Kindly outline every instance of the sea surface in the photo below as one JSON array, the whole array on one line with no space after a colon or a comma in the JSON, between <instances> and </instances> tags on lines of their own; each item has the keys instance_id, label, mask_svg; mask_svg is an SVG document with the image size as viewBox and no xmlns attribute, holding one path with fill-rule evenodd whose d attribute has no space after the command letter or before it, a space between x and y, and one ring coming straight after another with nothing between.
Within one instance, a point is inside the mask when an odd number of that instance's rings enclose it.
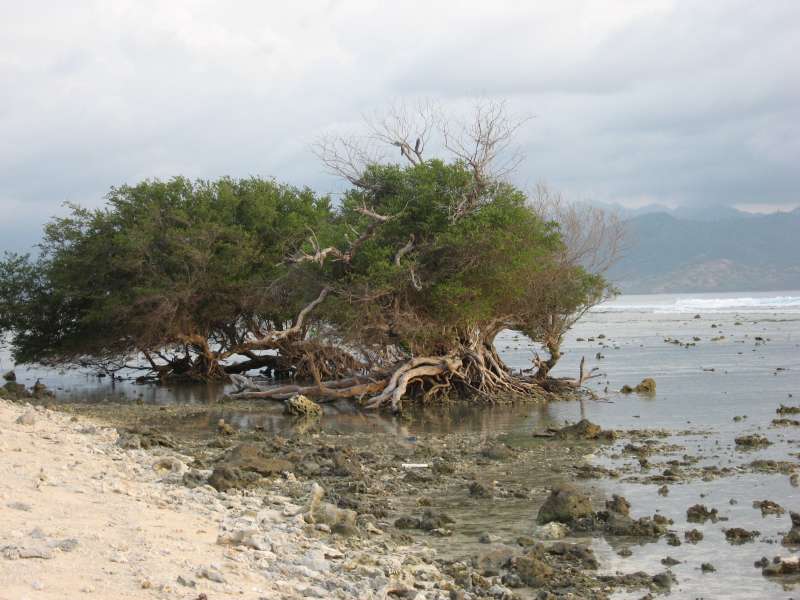
<instances>
[{"instance_id":1,"label":"sea surface","mask_svg":"<svg viewBox=\"0 0 800 600\"><path fill-rule=\"evenodd\" d=\"M582 356L600 375L588 383L597 400L489 408L463 407L454 409L450 419L428 422L418 419L403 424L390 417L353 418L354 410L344 405L328 406L323 427L388 431L394 428L406 435L423 435L427 431L479 431L489 436L501 436L513 446L529 444L531 433L585 417L607 429L666 429L671 435L662 442L678 446L673 456L650 457L655 464L697 456L699 464L731 468L733 474L705 481L700 478L670 485L669 496L658 495L658 485L637 483L628 478L591 480L587 485L628 497L635 517L660 513L675 520L672 527L683 542L683 531L696 528L705 534L702 542L669 547L665 540L642 545L628 544L634 555L622 559L604 539L592 540L606 572L664 571L661 559L669 555L683 562L671 568L678 581L670 598L800 598L797 581L766 579L752 563L762 557L789 556L798 551L780 545L781 536L790 529L789 510L800 511L800 488L791 486L788 475L755 473L747 465L757 459L774 459L800 464L800 427L772 427L779 405L800 406L800 290L766 293L623 295L594 309L565 337L565 355L553 375L576 376ZM59 399L74 402L134 401L149 404L216 402L224 390L220 387L196 386L163 387L111 381L76 371L58 371L22 366L16 369L21 382L32 384L37 378L58 391ZM470 512L453 499L452 511L458 513L459 529L471 536L487 529L507 538L530 530L536 512L529 502L513 502L491 511ZM503 332L497 345L507 363L515 369L528 369L537 346L515 332ZM286 424L278 406L268 402L262 412L226 415L226 419L241 427L258 426L279 431ZM619 452L619 445L594 452L587 459L598 465L615 468L629 466L634 459ZM687 524L686 509L697 502L718 510L724 521ZM731 526L760 531L756 541L739 545L728 544L722 531ZM733 441L737 436L756 433L766 436L772 445L759 450L740 450ZM652 396L618 393L623 384L634 385L647 376L657 380L657 393ZM766 499L775 501L788 511L782 516L763 516L751 503ZM700 564L713 563L716 573L701 573ZM11 366L8 356L0 356L0 370Z\"/></svg>"}]
</instances>

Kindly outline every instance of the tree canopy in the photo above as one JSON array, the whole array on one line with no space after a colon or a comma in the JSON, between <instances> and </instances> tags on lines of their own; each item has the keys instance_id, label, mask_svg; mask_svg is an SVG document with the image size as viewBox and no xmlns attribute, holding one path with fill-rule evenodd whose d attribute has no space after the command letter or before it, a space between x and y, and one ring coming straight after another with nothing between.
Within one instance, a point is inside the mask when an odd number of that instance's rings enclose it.
<instances>
[{"instance_id":1,"label":"tree canopy","mask_svg":"<svg viewBox=\"0 0 800 600\"><path fill-rule=\"evenodd\" d=\"M425 139L408 142L408 131L382 130L400 149L406 165L368 159L357 169L334 150L323 157L352 183L338 204L311 191L256 178L191 181L181 177L112 188L103 208L91 210L72 205L69 217L53 219L46 227L37 257L9 255L0 263L0 332L10 333L15 360L149 369L162 378L178 375L212 380L259 368L295 377L296 383L264 390L245 382L243 395L278 398L300 391L318 396L355 397L370 405L398 407L402 397L434 398L443 395L536 394L557 358L563 333L581 313L610 293L601 268L593 268L576 249L575 239L596 250L599 241L580 236L580 223L555 217L488 169L505 135L514 130L491 112L480 116L484 126L471 130L473 146L446 137L454 152L449 160L423 157ZM520 330L549 348L550 361L539 361L539 379L514 377L494 349L494 337L505 328Z\"/></svg>"}]
</instances>

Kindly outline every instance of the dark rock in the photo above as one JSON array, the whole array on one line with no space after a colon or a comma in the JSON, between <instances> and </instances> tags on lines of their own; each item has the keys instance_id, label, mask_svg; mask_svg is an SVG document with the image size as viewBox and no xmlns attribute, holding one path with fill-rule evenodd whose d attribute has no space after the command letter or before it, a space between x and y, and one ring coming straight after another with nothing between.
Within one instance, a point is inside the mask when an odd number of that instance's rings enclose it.
<instances>
[{"instance_id":1,"label":"dark rock","mask_svg":"<svg viewBox=\"0 0 800 600\"><path fill-rule=\"evenodd\" d=\"M660 560L663 565L668 566L673 566L681 563L682 562L678 560L668 556Z\"/></svg>"},{"instance_id":2,"label":"dark rock","mask_svg":"<svg viewBox=\"0 0 800 600\"><path fill-rule=\"evenodd\" d=\"M15 400L28 399L32 397L31 392L27 390L25 386L14 381L8 381L2 388L4 397L9 400Z\"/></svg>"},{"instance_id":3,"label":"dark rock","mask_svg":"<svg viewBox=\"0 0 800 600\"><path fill-rule=\"evenodd\" d=\"M11 382L15 382L16 380L16 375L14 370L10 370L2 375L2 378L6 381Z\"/></svg>"},{"instance_id":4,"label":"dark rock","mask_svg":"<svg viewBox=\"0 0 800 600\"><path fill-rule=\"evenodd\" d=\"M553 576L554 572L552 567L532 553L515 558L514 564L517 574L524 584L534 587L541 587L546 585Z\"/></svg>"},{"instance_id":5,"label":"dark rock","mask_svg":"<svg viewBox=\"0 0 800 600\"><path fill-rule=\"evenodd\" d=\"M558 429L553 429L547 430L559 439L578 440L604 440L611 441L616 438L615 432L610 430L604 430L598 425L591 422L586 419L582 419L577 423Z\"/></svg>"},{"instance_id":6,"label":"dark rock","mask_svg":"<svg viewBox=\"0 0 800 600\"><path fill-rule=\"evenodd\" d=\"M660 590L669 591L673 582L674 582L674 578L671 573L667 572L663 572L655 575L652 577L652 581L655 586Z\"/></svg>"},{"instance_id":7,"label":"dark rock","mask_svg":"<svg viewBox=\"0 0 800 600\"><path fill-rule=\"evenodd\" d=\"M747 435L738 437L734 440L737 447L750 449L751 448L759 448L768 446L772 444L767 437L757 434Z\"/></svg>"},{"instance_id":8,"label":"dark rock","mask_svg":"<svg viewBox=\"0 0 800 600\"><path fill-rule=\"evenodd\" d=\"M781 506L774 502L769 500L764 500L760 501L753 501L753 507L761 510L762 516L771 515L780 515L784 514L785 510Z\"/></svg>"},{"instance_id":9,"label":"dark rock","mask_svg":"<svg viewBox=\"0 0 800 600\"><path fill-rule=\"evenodd\" d=\"M493 482L486 482L474 481L469 484L469 492L472 497L489 498L493 496L494 488Z\"/></svg>"},{"instance_id":10,"label":"dark rock","mask_svg":"<svg viewBox=\"0 0 800 600\"><path fill-rule=\"evenodd\" d=\"M479 555L473 559L473 565L484 577L491 577L500 575L501 570L509 566L514 555L514 549L505 545L497 544Z\"/></svg>"},{"instance_id":11,"label":"dark rock","mask_svg":"<svg viewBox=\"0 0 800 600\"><path fill-rule=\"evenodd\" d=\"M622 496L614 494L611 500L607 500L605 504L607 509L625 516L629 516L631 506L629 502Z\"/></svg>"},{"instance_id":12,"label":"dark rock","mask_svg":"<svg viewBox=\"0 0 800 600\"><path fill-rule=\"evenodd\" d=\"M771 423L773 426L780 427L790 427L788 426L796 427L800 427L800 420L795 419L783 418L778 419L773 419Z\"/></svg>"},{"instance_id":13,"label":"dark rock","mask_svg":"<svg viewBox=\"0 0 800 600\"><path fill-rule=\"evenodd\" d=\"M702 563L701 566L701 571L705 573L712 572L716 572L716 568L710 563Z\"/></svg>"},{"instance_id":14,"label":"dark rock","mask_svg":"<svg viewBox=\"0 0 800 600\"><path fill-rule=\"evenodd\" d=\"M262 476L269 476L279 474L283 472L292 472L295 466L288 460L277 458L273 458L267 455L263 449L253 444L239 444L230 450L221 462L223 466L237 469L243 472L255 473Z\"/></svg>"},{"instance_id":15,"label":"dark rock","mask_svg":"<svg viewBox=\"0 0 800 600\"><path fill-rule=\"evenodd\" d=\"M514 455L514 451L505 444L498 442L496 442L486 447L481 450L481 454L485 457L494 460L506 460L512 458Z\"/></svg>"},{"instance_id":16,"label":"dark rock","mask_svg":"<svg viewBox=\"0 0 800 600\"><path fill-rule=\"evenodd\" d=\"M537 523L544 524L554 521L570 523L576 519L592 515L592 507L590 498L571 485L565 484L553 489L539 510L537 517Z\"/></svg>"},{"instance_id":17,"label":"dark rock","mask_svg":"<svg viewBox=\"0 0 800 600\"><path fill-rule=\"evenodd\" d=\"M420 529L421 519L409 516L403 516L395 520L394 525L397 529Z\"/></svg>"},{"instance_id":18,"label":"dark rock","mask_svg":"<svg viewBox=\"0 0 800 600\"><path fill-rule=\"evenodd\" d=\"M791 529L782 539L782 545L800 545L800 514L792 511L790 515L793 525Z\"/></svg>"},{"instance_id":19,"label":"dark rock","mask_svg":"<svg viewBox=\"0 0 800 600\"><path fill-rule=\"evenodd\" d=\"M703 533L696 529L692 529L685 532L684 537L685 541L690 543L695 544L704 539Z\"/></svg>"},{"instance_id":20,"label":"dark rock","mask_svg":"<svg viewBox=\"0 0 800 600\"><path fill-rule=\"evenodd\" d=\"M729 543L736 545L751 542L761 533L755 530L751 531L736 527L737 528L726 529L724 530L725 536Z\"/></svg>"},{"instance_id":21,"label":"dark rock","mask_svg":"<svg viewBox=\"0 0 800 600\"><path fill-rule=\"evenodd\" d=\"M769 577L774 576L795 575L800 573L800 560L797 556L785 559L780 559L772 564L768 565L762 569L762 575Z\"/></svg>"},{"instance_id":22,"label":"dark rock","mask_svg":"<svg viewBox=\"0 0 800 600\"><path fill-rule=\"evenodd\" d=\"M338 451L333 454L333 474L342 477L348 477L352 479L359 479L363 477L363 468L359 459L352 452Z\"/></svg>"},{"instance_id":23,"label":"dark rock","mask_svg":"<svg viewBox=\"0 0 800 600\"><path fill-rule=\"evenodd\" d=\"M432 463L431 469L435 475L449 475L454 473L455 469L453 465L449 462L439 458L436 458Z\"/></svg>"},{"instance_id":24,"label":"dark rock","mask_svg":"<svg viewBox=\"0 0 800 600\"><path fill-rule=\"evenodd\" d=\"M226 491L230 489L242 489L248 487L254 483L259 477L252 473L244 473L238 468L226 466L218 466L213 471L207 483L219 491Z\"/></svg>"},{"instance_id":25,"label":"dark rock","mask_svg":"<svg viewBox=\"0 0 800 600\"><path fill-rule=\"evenodd\" d=\"M419 527L421 529L430 531L436 529L443 529L447 525L454 523L453 519L443 513L436 513L427 508L423 513Z\"/></svg>"},{"instance_id":26,"label":"dark rock","mask_svg":"<svg viewBox=\"0 0 800 600\"><path fill-rule=\"evenodd\" d=\"M198 471L194 469L192 469L183 474L182 481L183 485L189 488L193 488L198 487L206 483L205 477Z\"/></svg>"},{"instance_id":27,"label":"dark rock","mask_svg":"<svg viewBox=\"0 0 800 600\"><path fill-rule=\"evenodd\" d=\"M709 510L705 505L697 504L687 509L687 521L692 522L702 523L708 520L715 522L718 520L718 509L713 509Z\"/></svg>"}]
</instances>

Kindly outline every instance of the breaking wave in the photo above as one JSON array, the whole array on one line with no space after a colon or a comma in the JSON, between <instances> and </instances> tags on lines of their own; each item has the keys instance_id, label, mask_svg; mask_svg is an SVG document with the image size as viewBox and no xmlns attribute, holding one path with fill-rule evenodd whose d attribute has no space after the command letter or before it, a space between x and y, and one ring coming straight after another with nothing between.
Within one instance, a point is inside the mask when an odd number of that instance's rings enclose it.
<instances>
[{"instance_id":1,"label":"breaking wave","mask_svg":"<svg viewBox=\"0 0 800 600\"><path fill-rule=\"evenodd\" d=\"M800 313L800 296L787 296L755 297L682 297L654 296L650 298L643 296L624 296L596 307L594 312L639 312L663 314L712 313Z\"/></svg>"}]
</instances>

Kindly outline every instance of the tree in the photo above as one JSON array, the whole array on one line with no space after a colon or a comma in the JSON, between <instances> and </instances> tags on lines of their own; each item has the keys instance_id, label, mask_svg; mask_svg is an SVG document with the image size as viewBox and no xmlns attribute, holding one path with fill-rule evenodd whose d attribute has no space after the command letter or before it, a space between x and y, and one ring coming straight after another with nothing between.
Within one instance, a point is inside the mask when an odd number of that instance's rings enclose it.
<instances>
[{"instance_id":1,"label":"tree","mask_svg":"<svg viewBox=\"0 0 800 600\"><path fill-rule=\"evenodd\" d=\"M521 330L542 341L601 298L609 287L600 274L588 271L563 238L559 223L542 215L523 193L504 181L504 177L516 161L515 153L506 154L521 121L509 118L502 104L479 105L469 123L454 126L440 119L428 104L413 113L404 108L392 110L385 118L370 122L370 136L325 138L317 149L324 164L352 184L339 214L351 236L325 248L312 237L294 260L319 264L332 295L321 310L338 337L370 365L370 371L341 381L315 381L314 385L261 389L243 382L242 397L279 398L300 392L319 397L361 397L367 406L399 408L402 399L409 396L427 400L448 394L473 395L494 399L503 394L542 395L544 368L538 381L514 376L501 360L493 344L497 333L506 328ZM440 145L451 160L425 157L434 130L440 133ZM374 144L383 142L397 148L404 165L385 160Z\"/></svg>"},{"instance_id":2,"label":"tree","mask_svg":"<svg viewBox=\"0 0 800 600\"><path fill-rule=\"evenodd\" d=\"M72 206L70 216L49 222L36 259L10 255L3 263L2 328L13 333L12 349L16 360L58 363L85 363L120 369L141 353L150 369L163 378L178 375L203 379L217 379L249 367L282 367L265 342L255 349L246 344L252 338L280 337L275 332L291 328L292 320L310 294L319 293L306 274L295 268L292 274L282 260L304 237L309 226L324 234L330 218L330 202L310 192L259 179L198 181L176 178L166 182L152 181L111 189L104 209L92 210ZM235 355L246 360L223 366L221 362Z\"/></svg>"},{"instance_id":3,"label":"tree","mask_svg":"<svg viewBox=\"0 0 800 600\"><path fill-rule=\"evenodd\" d=\"M72 208L70 216L48 223L37 259L10 255L0 265L0 333L10 331L16 360L91 364L110 370L128 367L152 371L162 378L179 376L205 380L231 378L240 383L239 397L283 399L300 392L319 398L354 398L366 406L399 409L404 398L430 401L447 396L476 396L492 402L501 396L540 396L546 393L549 371L558 359L563 335L576 319L611 291L601 272L615 253L616 231L587 213L539 195L532 199L505 180L520 158L511 145L523 120L510 117L502 104L482 104L463 122L445 119L429 104L412 111L400 107L371 122L367 137L327 138L317 148L323 163L351 184L337 207L312 192L259 179L198 181L177 178L111 189L103 209ZM494 340L503 329L516 329L543 343L551 353L533 378L511 373L495 349ZM289 384L264 388L239 375L259 367L295 379ZM393 149L400 161L386 159L381 148Z\"/></svg>"},{"instance_id":4,"label":"tree","mask_svg":"<svg viewBox=\"0 0 800 600\"><path fill-rule=\"evenodd\" d=\"M533 339L541 341L549 355L546 360L534 355L537 379L544 382L561 357L561 347L565 333L589 310L617 292L604 278L605 273L620 257L624 249L625 229L623 222L615 215L587 204L568 203L557 193L540 183L535 187L530 206L542 218L557 224L564 243L553 272L548 276L549 283L539 288L539 302L543 309L521 330ZM577 383L582 384L585 377L582 364Z\"/></svg>"}]
</instances>

